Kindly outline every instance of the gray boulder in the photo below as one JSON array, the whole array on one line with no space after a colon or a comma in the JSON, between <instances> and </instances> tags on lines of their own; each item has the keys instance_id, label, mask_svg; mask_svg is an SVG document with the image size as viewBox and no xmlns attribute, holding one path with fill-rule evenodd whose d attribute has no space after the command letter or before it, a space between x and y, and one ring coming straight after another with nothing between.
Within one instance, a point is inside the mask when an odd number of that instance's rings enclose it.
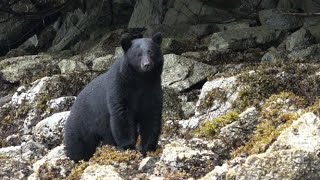
<instances>
[{"instance_id":1,"label":"gray boulder","mask_svg":"<svg viewBox=\"0 0 320 180\"><path fill-rule=\"evenodd\" d=\"M216 4L214 4L206 3L201 0L186 1L182 0L177 0L175 1L169 1L168 5L169 7L166 13L165 14L163 22L165 24L171 25L176 24L194 24L198 22L206 23L219 22L224 22L233 19L232 15L226 11L219 9L215 9L216 5L222 3L220 2L222 1L218 2L220 0L215 0ZM234 3L230 4L234 5ZM227 4L229 3L224 3Z\"/></svg>"},{"instance_id":2,"label":"gray boulder","mask_svg":"<svg viewBox=\"0 0 320 180\"><path fill-rule=\"evenodd\" d=\"M301 29L295 32L288 37L285 42L286 46L286 50L290 51L299 50L303 49L314 43L314 38L310 33L309 31L303 28L301 28Z\"/></svg>"},{"instance_id":3,"label":"gray boulder","mask_svg":"<svg viewBox=\"0 0 320 180\"><path fill-rule=\"evenodd\" d=\"M240 29L234 29L221 32L215 33L210 37L210 41L208 49L211 51L220 51L228 49L237 50L244 50L251 47L251 48L256 47L260 45L264 45L268 43L272 43L278 39L278 33L274 30L271 29L264 26L258 26L260 27L255 27Z\"/></svg>"},{"instance_id":4,"label":"gray boulder","mask_svg":"<svg viewBox=\"0 0 320 180\"><path fill-rule=\"evenodd\" d=\"M267 10L263 10L259 12L259 19L262 25L266 26L273 29L280 30L290 30L295 29L302 26L303 24L303 20L302 18L298 16L286 15L279 12L279 10L275 9L269 9Z\"/></svg>"},{"instance_id":5,"label":"gray boulder","mask_svg":"<svg viewBox=\"0 0 320 180\"><path fill-rule=\"evenodd\" d=\"M315 44L310 46L305 49L299 50L294 51L288 54L287 57L292 61L299 62L314 61L318 62L320 58L320 44Z\"/></svg>"},{"instance_id":6,"label":"gray boulder","mask_svg":"<svg viewBox=\"0 0 320 180\"><path fill-rule=\"evenodd\" d=\"M268 152L273 152L281 150L294 149L298 149L315 153L319 152L320 148L320 133L318 130L320 127L320 121L319 117L312 113L304 113L298 120L294 121L292 125L281 133L280 135L267 151Z\"/></svg>"},{"instance_id":7,"label":"gray boulder","mask_svg":"<svg viewBox=\"0 0 320 180\"><path fill-rule=\"evenodd\" d=\"M89 32L95 27L94 24L96 22L97 14L100 10L94 10L89 12L83 13L80 9L76 9L74 12L70 12L66 17L67 17L62 24L58 31L49 50L51 52L56 52L70 48L71 46L75 44L80 40L80 36L85 32Z\"/></svg>"},{"instance_id":8,"label":"gray boulder","mask_svg":"<svg viewBox=\"0 0 320 180\"><path fill-rule=\"evenodd\" d=\"M162 19L161 18L162 14L162 10L161 6L162 4L161 2L163 1L153 0L138 0L135 5L135 7L130 19L128 26L128 28L145 27L148 25L155 24L161 24Z\"/></svg>"},{"instance_id":9,"label":"gray boulder","mask_svg":"<svg viewBox=\"0 0 320 180\"><path fill-rule=\"evenodd\" d=\"M25 56L10 58L1 61L0 64L0 70L2 74L2 78L10 82L20 82L26 80L34 79L36 77L48 75L53 72L57 72L58 68L57 63L54 59L54 58L48 55L33 55L31 56Z\"/></svg>"},{"instance_id":10,"label":"gray boulder","mask_svg":"<svg viewBox=\"0 0 320 180\"><path fill-rule=\"evenodd\" d=\"M162 85L165 87L169 87L181 92L182 91L188 89L194 85L205 81L209 75L214 75L217 71L216 67L211 66L201 63L195 61L178 55L173 54L169 54L164 56L164 65L162 77Z\"/></svg>"},{"instance_id":11,"label":"gray boulder","mask_svg":"<svg viewBox=\"0 0 320 180\"><path fill-rule=\"evenodd\" d=\"M38 142L44 145L48 148L51 149L61 144L63 139L63 131L65 122L69 115L69 110L65 112L57 113L41 121L34 127L32 132L33 134L34 139Z\"/></svg>"},{"instance_id":12,"label":"gray boulder","mask_svg":"<svg viewBox=\"0 0 320 180\"><path fill-rule=\"evenodd\" d=\"M266 153L249 156L244 163L237 166L228 171L226 178L229 179L263 179L267 180L282 179L320 179L320 158L316 154L309 152L301 150L282 150L271 153Z\"/></svg>"},{"instance_id":13,"label":"gray boulder","mask_svg":"<svg viewBox=\"0 0 320 180\"><path fill-rule=\"evenodd\" d=\"M97 58L94 60L93 61L92 70L95 71L107 71L111 65L112 65L115 60L116 59L112 56L114 55L108 55L101 57Z\"/></svg>"},{"instance_id":14,"label":"gray boulder","mask_svg":"<svg viewBox=\"0 0 320 180\"><path fill-rule=\"evenodd\" d=\"M83 63L81 61L71 60L63 59L65 60L63 60L58 63L59 67L60 70L62 74L65 74L77 72L84 72L89 70L87 66Z\"/></svg>"}]
</instances>

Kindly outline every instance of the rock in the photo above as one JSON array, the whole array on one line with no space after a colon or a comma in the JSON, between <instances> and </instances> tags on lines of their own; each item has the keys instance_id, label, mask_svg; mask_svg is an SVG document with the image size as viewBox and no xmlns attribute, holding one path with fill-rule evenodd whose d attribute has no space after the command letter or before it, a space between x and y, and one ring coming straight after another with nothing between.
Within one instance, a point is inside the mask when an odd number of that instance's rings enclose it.
<instances>
[{"instance_id":1,"label":"rock","mask_svg":"<svg viewBox=\"0 0 320 180\"><path fill-rule=\"evenodd\" d=\"M113 58L113 55L107 55L107 56L96 58L98 59L93 60L93 64L92 69L94 71L107 71L111 65L112 65L115 60L115 58Z\"/></svg>"},{"instance_id":2,"label":"rock","mask_svg":"<svg viewBox=\"0 0 320 180\"><path fill-rule=\"evenodd\" d=\"M15 87L19 84L15 83L11 83L3 79L2 74L0 71L0 98L2 98L6 97L6 98L1 101L4 102L6 101L2 101L5 100L8 96L12 96L13 92L17 87ZM1 61L0 63L1 65Z\"/></svg>"},{"instance_id":3,"label":"rock","mask_svg":"<svg viewBox=\"0 0 320 180\"><path fill-rule=\"evenodd\" d=\"M183 39L200 39L213 33L219 31L219 29L216 24L210 23L206 23L208 24L198 24L194 25L184 24L175 24L171 25L163 24L153 24L146 27L146 31L144 33L144 37L152 37L155 33L160 32L162 33L164 38Z\"/></svg>"},{"instance_id":4,"label":"rock","mask_svg":"<svg viewBox=\"0 0 320 180\"><path fill-rule=\"evenodd\" d=\"M233 22L220 24L216 24L217 28L218 26L218 31L225 31L239 29L243 29L252 27L250 25L252 22L245 20L241 20L239 21Z\"/></svg>"},{"instance_id":5,"label":"rock","mask_svg":"<svg viewBox=\"0 0 320 180\"><path fill-rule=\"evenodd\" d=\"M195 59L194 60L202 62L201 61L201 59L204 59L208 52L206 51L197 51L195 52L186 52L181 54L181 56L191 59Z\"/></svg>"},{"instance_id":6,"label":"rock","mask_svg":"<svg viewBox=\"0 0 320 180\"><path fill-rule=\"evenodd\" d=\"M146 27L147 25L156 24L161 24L162 9L161 5L163 4L159 1L155 0L140 0L142 1L137 1L135 5L134 10L131 16L128 26L128 28L137 28Z\"/></svg>"},{"instance_id":7,"label":"rock","mask_svg":"<svg viewBox=\"0 0 320 180\"><path fill-rule=\"evenodd\" d=\"M279 12L279 10L275 9L269 9L265 10L259 11L259 19L262 25L269 27L273 29L280 30L290 30L298 28L302 26L303 24L303 18L298 16L286 15Z\"/></svg>"},{"instance_id":8,"label":"rock","mask_svg":"<svg viewBox=\"0 0 320 180\"><path fill-rule=\"evenodd\" d=\"M184 117L188 118L195 114L196 104L195 102L185 102L184 104L183 102L181 109L183 113L183 117Z\"/></svg>"},{"instance_id":9,"label":"rock","mask_svg":"<svg viewBox=\"0 0 320 180\"><path fill-rule=\"evenodd\" d=\"M37 142L31 140L31 141L26 142L22 142L21 145L21 150L16 154L18 155L23 159L29 159L36 160L42 157L46 152L45 146Z\"/></svg>"},{"instance_id":10,"label":"rock","mask_svg":"<svg viewBox=\"0 0 320 180\"><path fill-rule=\"evenodd\" d=\"M318 17L310 17L305 19L305 23L303 27L308 30L313 37L315 37L317 43L320 43L320 18Z\"/></svg>"},{"instance_id":11,"label":"rock","mask_svg":"<svg viewBox=\"0 0 320 180\"><path fill-rule=\"evenodd\" d=\"M169 87L181 92L190 88L193 86L206 80L206 79L209 75L213 75L217 72L217 68L202 63L196 62L190 59L180 56L173 54L169 54L164 56L164 65L162 77L162 85L165 87Z\"/></svg>"},{"instance_id":12,"label":"rock","mask_svg":"<svg viewBox=\"0 0 320 180\"><path fill-rule=\"evenodd\" d=\"M37 54L38 50L38 46L39 42L38 37L39 36L35 35L31 37L21 45L18 48L18 49L22 49L27 52L29 53L27 54Z\"/></svg>"},{"instance_id":13,"label":"rock","mask_svg":"<svg viewBox=\"0 0 320 180\"><path fill-rule=\"evenodd\" d=\"M296 10L301 9L302 11L303 7L303 3L302 1L294 0L279 0L278 5L277 7L284 10Z\"/></svg>"},{"instance_id":14,"label":"rock","mask_svg":"<svg viewBox=\"0 0 320 180\"><path fill-rule=\"evenodd\" d=\"M228 172L229 168L229 167L226 163L221 166L216 166L214 169L214 170L207 174L199 180L220 180L225 179L226 173Z\"/></svg>"},{"instance_id":15,"label":"rock","mask_svg":"<svg viewBox=\"0 0 320 180\"><path fill-rule=\"evenodd\" d=\"M12 94L9 94L5 96L0 98L0 107L1 107L5 104L11 101L12 97Z\"/></svg>"},{"instance_id":16,"label":"rock","mask_svg":"<svg viewBox=\"0 0 320 180\"><path fill-rule=\"evenodd\" d=\"M188 34L190 36L194 37L198 39L200 39L209 35L215 32L218 32L219 30L218 26L214 24L196 24L198 25L193 25L189 27Z\"/></svg>"},{"instance_id":17,"label":"rock","mask_svg":"<svg viewBox=\"0 0 320 180\"><path fill-rule=\"evenodd\" d=\"M24 86L19 87L12 97L11 102L14 105L20 105L27 102L30 104L35 105L37 104L35 102L42 96L47 93L48 93L48 89L51 88L51 85L58 82L56 82L58 75L53 77L44 77L41 79L34 81L28 89ZM52 108L55 108L55 105L52 105Z\"/></svg>"},{"instance_id":18,"label":"rock","mask_svg":"<svg viewBox=\"0 0 320 180\"><path fill-rule=\"evenodd\" d=\"M224 127L220 129L220 133L219 133L218 137L222 137L225 141L226 140L235 147L238 147L242 145L246 142L248 141L256 127L257 123L258 123L259 113L255 107L251 107L253 108L249 108L243 112L239 115L239 120L231 123Z\"/></svg>"},{"instance_id":19,"label":"rock","mask_svg":"<svg viewBox=\"0 0 320 180\"><path fill-rule=\"evenodd\" d=\"M65 60L60 61L58 65L59 65L60 70L62 74L64 74L76 72L83 72L88 71L88 67L86 65L79 61L69 60L63 59Z\"/></svg>"},{"instance_id":20,"label":"rock","mask_svg":"<svg viewBox=\"0 0 320 180\"><path fill-rule=\"evenodd\" d=\"M16 92L13 96L11 102L14 105L19 105L26 102L32 105L32 106L36 106L41 97L47 97L46 100L48 102L55 99L59 97L75 95L79 93L82 88L96 76L92 74L82 74L81 77L75 76L72 73L67 75L56 75L49 77L44 77L35 81L27 88L24 86L19 87ZM72 84L75 86L65 86L68 84ZM64 100L63 98L58 100L57 104L60 100ZM47 105L50 105L55 102L52 102ZM71 101L74 98L70 97L70 98ZM46 102L44 105L47 106ZM54 109L54 105L53 106Z\"/></svg>"},{"instance_id":21,"label":"rock","mask_svg":"<svg viewBox=\"0 0 320 180\"><path fill-rule=\"evenodd\" d=\"M146 173L152 173L155 166L156 160L155 158L151 157L147 157L143 159L140 163L139 167L139 171Z\"/></svg>"},{"instance_id":22,"label":"rock","mask_svg":"<svg viewBox=\"0 0 320 180\"><path fill-rule=\"evenodd\" d=\"M222 22L227 21L233 18L231 14L225 11L218 9L214 8L217 4L214 5L209 3L205 3L199 0L190 1L186 2L182 0L172 1L151 1L143 0L141 1L137 1L128 26L130 28L141 27L145 27L149 25L156 24L176 25L181 24L195 24L198 22L208 23L217 22ZM234 3L228 3L233 6L233 5L238 4L238 1ZM221 2L217 3L221 5Z\"/></svg>"},{"instance_id":23,"label":"rock","mask_svg":"<svg viewBox=\"0 0 320 180\"><path fill-rule=\"evenodd\" d=\"M266 152L273 152L281 150L296 149L302 150L314 153L318 153L320 149L320 131L319 133L320 125L320 121L319 117L312 113L304 113L298 120L294 121L290 127L283 131L277 139Z\"/></svg>"},{"instance_id":24,"label":"rock","mask_svg":"<svg viewBox=\"0 0 320 180\"><path fill-rule=\"evenodd\" d=\"M13 18L0 24L0 56L4 55L12 48L14 48L18 46L25 41L31 36L30 33L30 29L32 29L37 23L36 21L32 22L30 20L22 19L17 19ZM6 20L2 18L3 17L5 17L2 12L1 16L1 20ZM31 2L28 7L31 8L28 10L34 9L34 7L30 7ZM27 7L27 5L23 3L25 5L21 5Z\"/></svg>"},{"instance_id":25,"label":"rock","mask_svg":"<svg viewBox=\"0 0 320 180\"><path fill-rule=\"evenodd\" d=\"M124 51L123 51L122 47L116 47L115 50L114 55L115 53L114 58L116 58L124 55Z\"/></svg>"},{"instance_id":26,"label":"rock","mask_svg":"<svg viewBox=\"0 0 320 180\"><path fill-rule=\"evenodd\" d=\"M266 153L254 155L249 156L244 163L235 167L227 172L226 179L263 179L267 180L280 179L320 179L320 158L315 154L307 151L299 150L282 150L271 153Z\"/></svg>"},{"instance_id":27,"label":"rock","mask_svg":"<svg viewBox=\"0 0 320 180\"><path fill-rule=\"evenodd\" d=\"M276 49L273 49L269 50L269 52L265 53L261 59L262 62L279 62L284 61L285 57L286 59L286 54L283 52L279 51Z\"/></svg>"},{"instance_id":28,"label":"rock","mask_svg":"<svg viewBox=\"0 0 320 180\"><path fill-rule=\"evenodd\" d=\"M26 50L18 48L14 49L12 49L8 51L5 57L8 58L23 56L32 55L32 53L26 51Z\"/></svg>"},{"instance_id":29,"label":"rock","mask_svg":"<svg viewBox=\"0 0 320 180\"><path fill-rule=\"evenodd\" d=\"M74 167L74 163L67 158L64 153L64 146L57 146L57 147L53 149L45 156L41 159L37 161L33 164L33 174L31 174L28 178L28 180L45 179L51 178L62 179L66 179L67 175L72 171L70 170Z\"/></svg>"},{"instance_id":30,"label":"rock","mask_svg":"<svg viewBox=\"0 0 320 180\"><path fill-rule=\"evenodd\" d=\"M187 2L183 0L175 0L177 1L169 2L168 5L168 9L164 15L163 24L173 25L174 24L195 24L199 22L205 23L222 22L229 21L227 20L234 19L232 15L226 11L220 9L216 9L217 5L217 4L221 4L221 0L219 3L212 4L203 2L204 1L199 0L189 1ZM234 3L224 3L224 5L232 5L238 4L238 2L232 1Z\"/></svg>"},{"instance_id":31,"label":"rock","mask_svg":"<svg viewBox=\"0 0 320 180\"><path fill-rule=\"evenodd\" d=\"M278 0L261 0L263 1L257 0L253 0L251 1L247 1L241 2L242 4L242 6L252 8L263 9L267 9L276 8L278 4Z\"/></svg>"},{"instance_id":32,"label":"rock","mask_svg":"<svg viewBox=\"0 0 320 180\"><path fill-rule=\"evenodd\" d=\"M164 38L162 42L161 49L163 54L180 54L184 52L191 51L197 51L205 48L201 48L195 40L189 39L182 39L168 38Z\"/></svg>"},{"instance_id":33,"label":"rock","mask_svg":"<svg viewBox=\"0 0 320 180\"><path fill-rule=\"evenodd\" d=\"M203 115L204 116L193 116L186 120L181 120L178 122L180 126L184 129L193 129L197 127L198 127L199 123L203 120L207 119L207 116Z\"/></svg>"},{"instance_id":34,"label":"rock","mask_svg":"<svg viewBox=\"0 0 320 180\"><path fill-rule=\"evenodd\" d=\"M155 169L155 173L159 175L163 175L169 172L179 171L180 172L185 172L189 174L194 178L198 178L204 174L202 173L207 173L212 165L216 164L218 160L218 156L211 152L206 150L199 150L195 148L191 148L184 143L182 139L178 141L174 141L164 146L163 152L157 164Z\"/></svg>"},{"instance_id":35,"label":"rock","mask_svg":"<svg viewBox=\"0 0 320 180\"><path fill-rule=\"evenodd\" d=\"M4 156L1 153L0 163L0 167L1 169L0 174L0 178L4 180L19 179L26 179L28 175L29 175L31 171L30 169L30 165L27 161L10 157Z\"/></svg>"},{"instance_id":36,"label":"rock","mask_svg":"<svg viewBox=\"0 0 320 180\"><path fill-rule=\"evenodd\" d=\"M79 9L77 9L72 12L69 12L66 16L53 41L52 45L49 49L50 52L56 52L70 48L71 46L75 44L81 39L80 37L81 35L89 33L95 26L97 15L100 11L99 10L93 10L89 12L84 13ZM91 8L95 9L95 7Z\"/></svg>"},{"instance_id":37,"label":"rock","mask_svg":"<svg viewBox=\"0 0 320 180\"><path fill-rule=\"evenodd\" d=\"M18 134L13 134L11 135L10 135L6 137L4 143L5 141L5 145L4 146L8 147L11 146L18 146L22 143L20 142L25 140L22 140ZM3 144L3 142L1 143Z\"/></svg>"},{"instance_id":38,"label":"rock","mask_svg":"<svg viewBox=\"0 0 320 180\"><path fill-rule=\"evenodd\" d=\"M51 46L54 39L56 35L58 29L57 29L54 27L55 23L53 24L48 26L43 29L38 38L38 42L37 46L40 50L45 51ZM60 21L60 19L56 20L59 21ZM58 23L57 21L56 23Z\"/></svg>"},{"instance_id":39,"label":"rock","mask_svg":"<svg viewBox=\"0 0 320 180\"><path fill-rule=\"evenodd\" d=\"M219 8L220 9L228 10L236 8L240 6L241 4L242 3L236 0L218 0L204 1L202 0L202 2L204 2L209 5L215 7Z\"/></svg>"},{"instance_id":40,"label":"rock","mask_svg":"<svg viewBox=\"0 0 320 180\"><path fill-rule=\"evenodd\" d=\"M23 135L29 134L34 126L41 120L46 117L52 114L55 110L48 107L50 103L47 104L50 100L65 96L75 95L79 93L82 88L96 76L92 74L81 74L81 76L72 74L67 75L55 75L51 77L45 77L34 82L28 87L21 86L18 90L13 96L11 101L1 108L0 109L0 119L5 119L11 123L7 124L5 121L1 122L0 133L1 137L5 138L10 135L14 132L18 132ZM70 109L70 103L68 106L68 102L61 102L62 104L57 108L62 108L63 105L66 111ZM73 86L66 86L66 84L73 84Z\"/></svg>"},{"instance_id":41,"label":"rock","mask_svg":"<svg viewBox=\"0 0 320 180\"><path fill-rule=\"evenodd\" d=\"M203 85L199 99L196 105L196 109L195 114L198 115L203 114L205 113L209 119L216 118L222 115L227 113L231 108L232 107L232 103L236 100L238 96L237 87L236 88L237 82L237 77L235 76L230 76L232 77L224 78L220 78L210 81L207 82Z\"/></svg>"},{"instance_id":42,"label":"rock","mask_svg":"<svg viewBox=\"0 0 320 180\"><path fill-rule=\"evenodd\" d=\"M49 100L46 105L47 105L48 109L51 113L56 113L64 111L70 110L70 109L74 102L76 98L75 96L65 96L67 97L62 97L55 99Z\"/></svg>"},{"instance_id":43,"label":"rock","mask_svg":"<svg viewBox=\"0 0 320 180\"><path fill-rule=\"evenodd\" d=\"M121 180L124 178L121 178L114 167L110 165L100 165L94 164L96 165L91 165L87 167L84 171L84 172L81 177L80 180L84 180L99 179Z\"/></svg>"},{"instance_id":44,"label":"rock","mask_svg":"<svg viewBox=\"0 0 320 180\"><path fill-rule=\"evenodd\" d=\"M288 54L287 56L289 59L290 60L296 62L302 62L315 61L317 62L320 58L320 44L315 44L310 46L305 49L294 51Z\"/></svg>"},{"instance_id":45,"label":"rock","mask_svg":"<svg viewBox=\"0 0 320 180\"><path fill-rule=\"evenodd\" d=\"M12 157L12 158L17 157L18 154L21 149L21 146L10 146L8 147L0 148L0 154L1 156Z\"/></svg>"},{"instance_id":46,"label":"rock","mask_svg":"<svg viewBox=\"0 0 320 180\"><path fill-rule=\"evenodd\" d=\"M34 55L30 56L24 56L12 58L5 59L0 62L0 67L3 79L10 82L18 82L30 80L40 76L51 75L49 74L57 72L58 68L57 64L53 58L51 56L47 55Z\"/></svg>"},{"instance_id":47,"label":"rock","mask_svg":"<svg viewBox=\"0 0 320 180\"><path fill-rule=\"evenodd\" d=\"M114 23L111 25L127 25L130 19L134 9L136 2L136 0L114 0L113 3L113 18L114 18L112 23ZM99 15L105 18L105 12L107 11L103 11L102 15ZM104 2L108 5L107 6L109 5L108 2ZM106 27L110 25L106 23ZM108 9L106 8L109 12L110 11L108 7Z\"/></svg>"},{"instance_id":48,"label":"rock","mask_svg":"<svg viewBox=\"0 0 320 180\"><path fill-rule=\"evenodd\" d=\"M33 141L30 141L26 142L22 142L20 146L13 146L2 148L0 148L0 155L6 157L14 158L18 160L36 160L42 157L45 152L45 147L38 143Z\"/></svg>"},{"instance_id":49,"label":"rock","mask_svg":"<svg viewBox=\"0 0 320 180\"><path fill-rule=\"evenodd\" d=\"M45 89L48 84L48 83L50 80L50 78L48 77L44 77L44 78L34 81L36 82L31 83L31 87L27 90L28 89L24 86L20 86L17 90L12 97L11 103L14 105L20 105L26 102L28 102L33 105L36 99L36 98L42 94L43 89Z\"/></svg>"},{"instance_id":50,"label":"rock","mask_svg":"<svg viewBox=\"0 0 320 180\"><path fill-rule=\"evenodd\" d=\"M318 3L318 1L310 0L301 1L297 0L279 0L277 8L288 11L297 11L301 10L308 13L315 13L319 12L320 8L320 6Z\"/></svg>"},{"instance_id":51,"label":"rock","mask_svg":"<svg viewBox=\"0 0 320 180\"><path fill-rule=\"evenodd\" d=\"M165 180L165 177L155 176L156 175L152 175L148 178L151 180Z\"/></svg>"},{"instance_id":52,"label":"rock","mask_svg":"<svg viewBox=\"0 0 320 180\"><path fill-rule=\"evenodd\" d=\"M86 56L88 56L88 58L83 58L86 59L90 58L91 60L91 62L96 58L108 55L109 54L114 54L115 52L116 47L118 47L120 43L121 35L125 31L120 29L121 30L112 31L108 33L107 33L102 37L100 39L98 42L100 42L95 46L94 46L90 52L86 53ZM89 57L93 56L92 58ZM83 61L86 62L88 61Z\"/></svg>"},{"instance_id":53,"label":"rock","mask_svg":"<svg viewBox=\"0 0 320 180\"><path fill-rule=\"evenodd\" d=\"M160 32L162 33L164 38L185 39L200 39L206 36L218 31L219 30L217 26L215 24L211 23L206 23L208 24L198 24L194 25L184 24L175 24L171 25L163 24L156 24L150 25L146 27L146 31L144 33L144 37L152 37L155 33Z\"/></svg>"},{"instance_id":54,"label":"rock","mask_svg":"<svg viewBox=\"0 0 320 180\"><path fill-rule=\"evenodd\" d=\"M178 97L178 93L173 89L169 88L163 88L163 112L162 110L163 119L170 119L174 118L174 119L183 117L182 116L181 111L181 105L180 101Z\"/></svg>"},{"instance_id":55,"label":"rock","mask_svg":"<svg viewBox=\"0 0 320 180\"><path fill-rule=\"evenodd\" d=\"M74 60L79 61L79 60L85 64L90 67L90 65L91 67L96 59L106 57L110 55L111 54L107 54L105 51L98 48L96 49L94 49L86 53L80 55L76 55L69 59Z\"/></svg>"},{"instance_id":56,"label":"rock","mask_svg":"<svg viewBox=\"0 0 320 180\"><path fill-rule=\"evenodd\" d=\"M310 33L309 31L303 28L301 28L301 29L295 32L288 37L285 42L286 46L286 50L290 51L299 50L303 49L308 47L309 45L314 43L314 38Z\"/></svg>"},{"instance_id":57,"label":"rock","mask_svg":"<svg viewBox=\"0 0 320 180\"><path fill-rule=\"evenodd\" d=\"M223 141L225 140L219 139L208 139L208 140L197 138L191 138L190 140L189 138L186 145L191 148L200 150L201 151L210 151L210 152L218 155L220 157L218 158L224 159L227 151L229 151L227 145L226 147L227 143Z\"/></svg>"},{"instance_id":58,"label":"rock","mask_svg":"<svg viewBox=\"0 0 320 180\"><path fill-rule=\"evenodd\" d=\"M143 35L145 37L152 37L155 33L160 32L162 33L164 38L170 38L181 39L185 39L190 38L189 29L191 26L192 25L182 24L169 25L165 24L151 24L146 27L146 30ZM193 35L192 37L194 37Z\"/></svg>"},{"instance_id":59,"label":"rock","mask_svg":"<svg viewBox=\"0 0 320 180\"><path fill-rule=\"evenodd\" d=\"M269 43L276 41L278 39L278 35L275 30L270 29L264 26L258 26L260 27L255 27L240 29L234 29L221 32L215 33L210 37L211 41L208 48L211 51L219 51L228 49L237 50L244 50L248 48L252 48L256 47L260 45L264 45L264 46Z\"/></svg>"},{"instance_id":60,"label":"rock","mask_svg":"<svg viewBox=\"0 0 320 180\"><path fill-rule=\"evenodd\" d=\"M35 140L36 141L46 146L47 148L52 149L52 148L57 146L62 143L63 137L63 132L65 121L66 121L68 117L70 112L66 110L66 112L57 113L39 122L33 129L32 133Z\"/></svg>"}]
</instances>

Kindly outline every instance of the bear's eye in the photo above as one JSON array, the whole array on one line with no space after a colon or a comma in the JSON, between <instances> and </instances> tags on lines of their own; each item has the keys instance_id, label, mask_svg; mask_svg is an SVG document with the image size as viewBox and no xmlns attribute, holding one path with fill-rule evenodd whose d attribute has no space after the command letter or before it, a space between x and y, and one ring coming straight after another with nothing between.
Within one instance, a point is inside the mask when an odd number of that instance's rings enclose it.
<instances>
[{"instance_id":1,"label":"bear's eye","mask_svg":"<svg viewBox=\"0 0 320 180\"><path fill-rule=\"evenodd\" d=\"M142 52L138 52L137 55L139 57L143 56L142 55Z\"/></svg>"}]
</instances>

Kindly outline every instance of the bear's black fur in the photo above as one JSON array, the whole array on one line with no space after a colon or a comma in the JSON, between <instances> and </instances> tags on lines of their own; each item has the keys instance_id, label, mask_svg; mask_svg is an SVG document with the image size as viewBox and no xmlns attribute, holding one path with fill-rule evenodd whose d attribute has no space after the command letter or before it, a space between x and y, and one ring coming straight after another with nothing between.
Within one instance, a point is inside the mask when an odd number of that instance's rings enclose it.
<instances>
[{"instance_id":1,"label":"bear's black fur","mask_svg":"<svg viewBox=\"0 0 320 180\"><path fill-rule=\"evenodd\" d=\"M141 138L141 145L140 150L143 155L148 151L156 151L158 140L160 135L162 123L162 99L161 76L163 65L163 57L160 47L162 40L162 34L158 33L151 38L144 38L132 40L129 38L122 38L121 45L124 51L124 55L116 60L116 62L110 67L109 71L97 77L91 82L81 91L71 109L70 115L65 124L64 136L64 140L66 155L71 159L77 161L82 159L87 160L92 156L100 141L104 144L114 145L120 150L131 149L135 149L138 134Z\"/></svg>"}]
</instances>

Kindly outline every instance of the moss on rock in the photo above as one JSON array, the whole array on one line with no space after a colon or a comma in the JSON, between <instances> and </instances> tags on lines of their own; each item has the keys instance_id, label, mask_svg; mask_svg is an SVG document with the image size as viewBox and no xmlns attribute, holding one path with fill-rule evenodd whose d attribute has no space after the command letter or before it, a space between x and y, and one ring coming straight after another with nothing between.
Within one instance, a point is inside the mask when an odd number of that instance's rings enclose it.
<instances>
[{"instance_id":1,"label":"moss on rock","mask_svg":"<svg viewBox=\"0 0 320 180\"><path fill-rule=\"evenodd\" d=\"M283 92L279 94L271 96L263 106L262 109L260 119L260 123L258 124L255 132L247 143L236 150L231 154L235 157L244 154L249 155L261 153L266 151L269 146L273 143L283 130L290 126L294 120L296 120L300 116L302 108L305 108L306 103L304 99L292 93L288 92Z\"/></svg>"},{"instance_id":2,"label":"moss on rock","mask_svg":"<svg viewBox=\"0 0 320 180\"><path fill-rule=\"evenodd\" d=\"M210 120L204 123L195 131L195 135L199 137L212 138L216 136L219 132L221 128L239 119L239 114L233 111L231 111L226 114L217 118Z\"/></svg>"},{"instance_id":3,"label":"moss on rock","mask_svg":"<svg viewBox=\"0 0 320 180\"><path fill-rule=\"evenodd\" d=\"M197 106L198 111L202 112L207 109L212 107L213 106L215 102L217 102L221 103L226 101L227 99L227 93L224 89L218 88L217 88L208 92L208 93L203 99L200 103L198 107Z\"/></svg>"},{"instance_id":4,"label":"moss on rock","mask_svg":"<svg viewBox=\"0 0 320 180\"><path fill-rule=\"evenodd\" d=\"M315 64L304 64L292 63L290 64L279 63L275 64L263 64L254 66L246 67L247 70L240 74L238 79L239 87L241 87L237 100L233 103L233 107L236 111L241 112L250 106L254 106L260 109L264 101L272 95L285 91L291 92L306 99L308 103L313 103L316 98L320 95L317 86L320 82L320 76L316 75L319 69L319 65Z\"/></svg>"},{"instance_id":5,"label":"moss on rock","mask_svg":"<svg viewBox=\"0 0 320 180\"><path fill-rule=\"evenodd\" d=\"M107 165L120 166L118 165L123 163L130 167L132 171L127 171L128 169L124 171L118 172L122 175L126 177L129 177L135 174L138 174L138 170L139 164L142 159L142 155L138 152L133 150L128 150L121 152L117 151L114 147L106 146L102 146L104 147L99 148L93 156L88 162L82 161L77 165L72 170L67 179L69 180L73 180L80 179L80 178L86 167L87 167L92 164Z\"/></svg>"}]
</instances>

